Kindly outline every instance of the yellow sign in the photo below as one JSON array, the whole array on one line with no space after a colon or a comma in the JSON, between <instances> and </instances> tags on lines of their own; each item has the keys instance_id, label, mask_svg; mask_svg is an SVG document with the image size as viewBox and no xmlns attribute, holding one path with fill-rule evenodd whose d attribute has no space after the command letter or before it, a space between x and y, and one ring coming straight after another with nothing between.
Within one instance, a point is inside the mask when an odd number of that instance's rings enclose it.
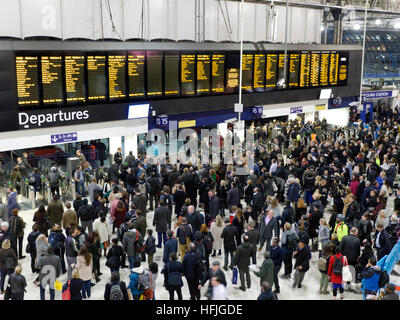
<instances>
[{"instance_id":1,"label":"yellow sign","mask_svg":"<svg viewBox=\"0 0 400 320\"><path fill-rule=\"evenodd\" d=\"M316 105L315 107L315 111L327 110L326 109L326 104L322 104L324 105Z\"/></svg>"},{"instance_id":2,"label":"yellow sign","mask_svg":"<svg viewBox=\"0 0 400 320\"><path fill-rule=\"evenodd\" d=\"M195 127L196 125L196 120L186 120L182 121L179 121L178 126L178 128L180 128Z\"/></svg>"}]
</instances>

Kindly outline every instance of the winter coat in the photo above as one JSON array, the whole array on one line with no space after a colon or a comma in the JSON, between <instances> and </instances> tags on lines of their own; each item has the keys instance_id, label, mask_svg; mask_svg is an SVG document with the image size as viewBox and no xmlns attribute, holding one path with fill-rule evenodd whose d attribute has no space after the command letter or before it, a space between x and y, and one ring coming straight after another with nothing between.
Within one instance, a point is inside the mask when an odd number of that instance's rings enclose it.
<instances>
[{"instance_id":1,"label":"winter coat","mask_svg":"<svg viewBox=\"0 0 400 320\"><path fill-rule=\"evenodd\" d=\"M116 207L115 210L115 221L114 219L115 227L118 228L119 228L121 224L125 222L126 213L126 209L125 206L122 206L122 208Z\"/></svg>"},{"instance_id":2,"label":"winter coat","mask_svg":"<svg viewBox=\"0 0 400 320\"><path fill-rule=\"evenodd\" d=\"M234 252L238 246L235 244L239 243L239 234L237 228L231 224L225 227L222 232L221 237L223 239L225 251L230 252Z\"/></svg>"},{"instance_id":3,"label":"winter coat","mask_svg":"<svg viewBox=\"0 0 400 320\"><path fill-rule=\"evenodd\" d=\"M56 278L58 278L61 274L61 261L59 257L54 255L51 255L46 253L46 254L42 256L37 260L35 264L35 268L40 270L39 277L39 281L43 286L43 278L48 274L48 270L45 266L53 266L56 273ZM54 289L54 282L51 280L56 280L50 277L48 283L50 284L50 288Z\"/></svg>"},{"instance_id":4,"label":"winter coat","mask_svg":"<svg viewBox=\"0 0 400 320\"><path fill-rule=\"evenodd\" d=\"M228 209L229 209L233 206L239 206L240 204L240 191L235 185L235 187L230 189L228 192L227 197L227 201Z\"/></svg>"},{"instance_id":5,"label":"winter coat","mask_svg":"<svg viewBox=\"0 0 400 320\"><path fill-rule=\"evenodd\" d=\"M134 257L138 255L135 250L135 244L137 236L137 233L138 231L134 229L130 229L132 230L129 230L124 234L122 243L124 252L130 257Z\"/></svg>"},{"instance_id":6,"label":"winter coat","mask_svg":"<svg viewBox=\"0 0 400 320\"><path fill-rule=\"evenodd\" d=\"M253 210L258 213L260 213L261 212L263 207L264 207L264 201L265 203L264 195L260 192L256 193L258 194L253 195Z\"/></svg>"},{"instance_id":7,"label":"winter coat","mask_svg":"<svg viewBox=\"0 0 400 320\"><path fill-rule=\"evenodd\" d=\"M184 271L183 266L180 262L176 261L169 261L166 265L164 270L165 286L167 290L172 290L177 289L182 286L173 286L168 284L168 278L171 273L178 273L180 278L181 276L181 275ZM181 282L182 284L184 283L182 282Z\"/></svg>"},{"instance_id":8,"label":"winter coat","mask_svg":"<svg viewBox=\"0 0 400 320\"><path fill-rule=\"evenodd\" d=\"M77 213L73 210L69 209L64 212L62 216L62 225L63 229L65 229L71 225L71 223L79 224L78 223Z\"/></svg>"},{"instance_id":9,"label":"winter coat","mask_svg":"<svg viewBox=\"0 0 400 320\"><path fill-rule=\"evenodd\" d=\"M342 284L342 275L335 275L333 272L333 266L335 261L335 257L338 259L343 259L343 255L340 253L338 254L332 255L329 260L329 265L327 275L331 277L330 281L334 284ZM343 268L346 264L346 260L342 260L342 262Z\"/></svg>"},{"instance_id":10,"label":"winter coat","mask_svg":"<svg viewBox=\"0 0 400 320\"><path fill-rule=\"evenodd\" d=\"M47 212L49 216L52 223L57 224L61 226L62 217L64 210L62 203L59 201L53 201L55 200L51 201L47 208Z\"/></svg>"},{"instance_id":11,"label":"winter coat","mask_svg":"<svg viewBox=\"0 0 400 320\"><path fill-rule=\"evenodd\" d=\"M128 287L128 289L130 289L132 296L140 296L145 291L140 291L138 288L138 283L139 275L143 273L144 270L142 266L138 266L140 267L134 268L133 267L132 272L129 277L130 281Z\"/></svg>"},{"instance_id":12,"label":"winter coat","mask_svg":"<svg viewBox=\"0 0 400 320\"><path fill-rule=\"evenodd\" d=\"M342 254L347 257L349 264L354 265L358 262L358 259L360 255L360 249L361 245L360 240L357 236L350 234L351 235L344 236L339 246Z\"/></svg>"},{"instance_id":13,"label":"winter coat","mask_svg":"<svg viewBox=\"0 0 400 320\"><path fill-rule=\"evenodd\" d=\"M99 234L100 242L103 243L109 240L109 224L107 220L107 218L103 224L100 220L100 218L97 218L94 223L93 226L93 230L98 232Z\"/></svg>"},{"instance_id":14,"label":"winter coat","mask_svg":"<svg viewBox=\"0 0 400 320\"><path fill-rule=\"evenodd\" d=\"M7 248L9 249L0 249L0 270L5 270L5 261L7 257L12 257L15 263L16 266L18 262L18 259L13 249L11 248Z\"/></svg>"},{"instance_id":15,"label":"winter coat","mask_svg":"<svg viewBox=\"0 0 400 320\"><path fill-rule=\"evenodd\" d=\"M287 193L287 201L293 202L297 202L299 200L300 196L301 189L298 183L294 182L290 184Z\"/></svg>"},{"instance_id":16,"label":"winter coat","mask_svg":"<svg viewBox=\"0 0 400 320\"><path fill-rule=\"evenodd\" d=\"M251 244L256 248L258 243L259 243L260 238L260 234L259 230L255 229L253 229L248 231L247 230L246 234L249 238L249 243Z\"/></svg>"},{"instance_id":17,"label":"winter coat","mask_svg":"<svg viewBox=\"0 0 400 320\"><path fill-rule=\"evenodd\" d=\"M279 229L278 223L275 217L272 217L268 224L269 225L265 225L266 214L265 214L261 216L260 221L259 227L260 235L260 243L264 243L266 239L272 239L273 231L277 237L278 233L278 227Z\"/></svg>"},{"instance_id":18,"label":"winter coat","mask_svg":"<svg viewBox=\"0 0 400 320\"><path fill-rule=\"evenodd\" d=\"M211 218L215 218L219 212L219 208L220 202L219 198L216 195L209 200L209 214Z\"/></svg>"},{"instance_id":19,"label":"winter coat","mask_svg":"<svg viewBox=\"0 0 400 320\"><path fill-rule=\"evenodd\" d=\"M251 263L251 258L252 258L254 254L256 249L248 242L243 242L237 249L234 259L234 265L237 265L239 269L247 269Z\"/></svg>"},{"instance_id":20,"label":"winter coat","mask_svg":"<svg viewBox=\"0 0 400 320\"><path fill-rule=\"evenodd\" d=\"M381 267L377 266L373 266L368 268L363 271L361 275L362 279L364 279L364 289L365 289L377 292L379 289L379 281L382 271L381 272Z\"/></svg>"},{"instance_id":21,"label":"winter coat","mask_svg":"<svg viewBox=\"0 0 400 320\"><path fill-rule=\"evenodd\" d=\"M182 263L184 276L188 279L193 279L198 281L201 277L202 273L197 272L196 267L197 264L202 262L200 257L198 251L194 251L188 250L190 251L187 251L183 259Z\"/></svg>"},{"instance_id":22,"label":"winter coat","mask_svg":"<svg viewBox=\"0 0 400 320\"><path fill-rule=\"evenodd\" d=\"M24 233L25 223L22 218L17 215L18 216L11 216L9 220L9 230L18 238L20 238L24 236Z\"/></svg>"},{"instance_id":23,"label":"winter coat","mask_svg":"<svg viewBox=\"0 0 400 320\"><path fill-rule=\"evenodd\" d=\"M135 220L134 225L135 229L139 231L139 232L143 239L144 238L146 234L146 230L147 226L146 219L144 216L141 216Z\"/></svg>"},{"instance_id":24,"label":"winter coat","mask_svg":"<svg viewBox=\"0 0 400 320\"><path fill-rule=\"evenodd\" d=\"M147 254L151 255L156 253L156 241L155 237L151 235L152 236L147 237L145 244L145 250L146 254Z\"/></svg>"},{"instance_id":25,"label":"winter coat","mask_svg":"<svg viewBox=\"0 0 400 320\"><path fill-rule=\"evenodd\" d=\"M178 242L176 239L172 238L168 238L165 243L164 245L163 256L163 262L166 264L169 260L170 253L174 252L176 253L178 249Z\"/></svg>"},{"instance_id":26,"label":"winter coat","mask_svg":"<svg viewBox=\"0 0 400 320\"><path fill-rule=\"evenodd\" d=\"M281 266L284 257L284 253L281 247L277 246L271 246L270 253L270 257L274 264L274 266Z\"/></svg>"},{"instance_id":27,"label":"winter coat","mask_svg":"<svg viewBox=\"0 0 400 320\"><path fill-rule=\"evenodd\" d=\"M169 206L159 206L159 207L155 209L153 220L153 224L156 228L156 232L162 233L167 231L168 229L168 224L171 223L171 213L168 207Z\"/></svg>"},{"instance_id":28,"label":"winter coat","mask_svg":"<svg viewBox=\"0 0 400 320\"><path fill-rule=\"evenodd\" d=\"M323 248L329 243L330 237L330 230L329 226L321 226L320 224L319 228L318 237L320 243L321 241L322 248Z\"/></svg>"},{"instance_id":29,"label":"winter coat","mask_svg":"<svg viewBox=\"0 0 400 320\"><path fill-rule=\"evenodd\" d=\"M214 240L213 245L213 250L215 250L217 251L222 249L222 244L223 242L221 237L223 230L223 226L219 227L218 227L216 222L214 221L211 225L210 231L212 236Z\"/></svg>"},{"instance_id":30,"label":"winter coat","mask_svg":"<svg viewBox=\"0 0 400 320\"><path fill-rule=\"evenodd\" d=\"M311 258L311 254L310 250L308 246L306 246L302 249L298 248L297 250L297 254L296 251L293 256L295 259L294 270L295 270L300 266L302 266L302 270L299 271L303 272L307 272L309 269L309 262Z\"/></svg>"},{"instance_id":31,"label":"winter coat","mask_svg":"<svg viewBox=\"0 0 400 320\"><path fill-rule=\"evenodd\" d=\"M270 257L269 259L265 259L262 264L259 271L253 273L258 277L260 277L260 285L262 285L262 282L265 281L272 285L274 282L274 263L272 259Z\"/></svg>"},{"instance_id":32,"label":"winter coat","mask_svg":"<svg viewBox=\"0 0 400 320\"><path fill-rule=\"evenodd\" d=\"M49 244L45 241L44 240L40 240L36 239L35 244L36 249L37 257L38 258L46 254Z\"/></svg>"}]
</instances>

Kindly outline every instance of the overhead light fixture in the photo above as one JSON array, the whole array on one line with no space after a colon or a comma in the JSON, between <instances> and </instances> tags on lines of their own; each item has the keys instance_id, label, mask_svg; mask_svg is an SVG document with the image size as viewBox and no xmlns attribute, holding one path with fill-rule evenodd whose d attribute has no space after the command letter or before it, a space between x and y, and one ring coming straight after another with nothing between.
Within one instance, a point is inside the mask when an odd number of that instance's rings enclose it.
<instances>
[{"instance_id":1,"label":"overhead light fixture","mask_svg":"<svg viewBox=\"0 0 400 320\"><path fill-rule=\"evenodd\" d=\"M396 22L394 26L394 28L399 29L400 27L400 22Z\"/></svg>"},{"instance_id":2,"label":"overhead light fixture","mask_svg":"<svg viewBox=\"0 0 400 320\"><path fill-rule=\"evenodd\" d=\"M379 19L377 19L375 22L376 25L379 25L383 22Z\"/></svg>"},{"instance_id":3,"label":"overhead light fixture","mask_svg":"<svg viewBox=\"0 0 400 320\"><path fill-rule=\"evenodd\" d=\"M360 25L358 24L354 24L353 27L354 30L360 30Z\"/></svg>"}]
</instances>

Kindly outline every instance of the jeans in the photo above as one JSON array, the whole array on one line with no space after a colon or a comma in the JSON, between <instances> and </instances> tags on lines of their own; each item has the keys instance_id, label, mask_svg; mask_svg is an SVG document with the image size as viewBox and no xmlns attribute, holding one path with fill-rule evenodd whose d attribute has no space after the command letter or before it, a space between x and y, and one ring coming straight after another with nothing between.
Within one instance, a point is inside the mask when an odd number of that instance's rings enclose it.
<instances>
[{"instance_id":1,"label":"jeans","mask_svg":"<svg viewBox=\"0 0 400 320\"><path fill-rule=\"evenodd\" d=\"M86 297L90 298L91 294L91 280L88 280L83 282L82 291L82 298L85 299L86 299Z\"/></svg>"},{"instance_id":2,"label":"jeans","mask_svg":"<svg viewBox=\"0 0 400 320\"><path fill-rule=\"evenodd\" d=\"M55 250L54 254L57 256L59 256L60 259L62 272L63 274L66 273L65 258L65 249L61 248L63 249L59 249Z\"/></svg>"},{"instance_id":3,"label":"jeans","mask_svg":"<svg viewBox=\"0 0 400 320\"><path fill-rule=\"evenodd\" d=\"M293 268L292 263L292 253L291 251L287 251L284 256L284 275L290 275L292 271Z\"/></svg>"},{"instance_id":4,"label":"jeans","mask_svg":"<svg viewBox=\"0 0 400 320\"><path fill-rule=\"evenodd\" d=\"M82 197L85 193L85 185L84 181L78 181L80 182L76 183L77 190L76 190L78 194L80 194Z\"/></svg>"},{"instance_id":5,"label":"jeans","mask_svg":"<svg viewBox=\"0 0 400 320\"><path fill-rule=\"evenodd\" d=\"M129 268L132 269L134 265L135 261L135 257L133 256L128 256Z\"/></svg>"},{"instance_id":6,"label":"jeans","mask_svg":"<svg viewBox=\"0 0 400 320\"><path fill-rule=\"evenodd\" d=\"M1 278L0 284L1 288L1 291L4 291L4 287L5 279L8 274L9 278L14 272L14 269L3 269L5 270L0 270Z\"/></svg>"},{"instance_id":7,"label":"jeans","mask_svg":"<svg viewBox=\"0 0 400 320\"><path fill-rule=\"evenodd\" d=\"M93 231L93 224L92 220L84 221L81 220L81 225L84 231L83 231L85 234L86 230L87 229L88 229L88 233L92 233Z\"/></svg>"},{"instance_id":8,"label":"jeans","mask_svg":"<svg viewBox=\"0 0 400 320\"><path fill-rule=\"evenodd\" d=\"M304 199L307 205L310 205L311 204L313 200L312 198L313 190L305 190L304 195Z\"/></svg>"},{"instance_id":9,"label":"jeans","mask_svg":"<svg viewBox=\"0 0 400 320\"><path fill-rule=\"evenodd\" d=\"M200 290L198 290L198 281L195 279L187 279L188 286L189 288L190 296L190 300L200 300Z\"/></svg>"},{"instance_id":10,"label":"jeans","mask_svg":"<svg viewBox=\"0 0 400 320\"><path fill-rule=\"evenodd\" d=\"M279 265L274 265L274 282L275 290L279 290L280 289L278 275L281 268L281 264ZM272 288L272 283L271 286Z\"/></svg>"},{"instance_id":11,"label":"jeans","mask_svg":"<svg viewBox=\"0 0 400 320\"><path fill-rule=\"evenodd\" d=\"M77 263L77 258L75 257L71 257L67 256L67 260L68 268L67 273L68 271L68 280L71 280L72 276L72 269L71 265Z\"/></svg>"},{"instance_id":12,"label":"jeans","mask_svg":"<svg viewBox=\"0 0 400 320\"><path fill-rule=\"evenodd\" d=\"M158 248L161 248L161 246L162 248L161 241L164 245L167 239L166 232L158 232Z\"/></svg>"},{"instance_id":13,"label":"jeans","mask_svg":"<svg viewBox=\"0 0 400 320\"><path fill-rule=\"evenodd\" d=\"M321 272L320 287L320 291L326 292L329 284L329 279L327 274Z\"/></svg>"},{"instance_id":14,"label":"jeans","mask_svg":"<svg viewBox=\"0 0 400 320\"><path fill-rule=\"evenodd\" d=\"M224 267L228 268L228 258L229 254L231 258L231 262L230 267L233 267L234 253L233 251L227 252L229 251L224 250L225 254L224 255Z\"/></svg>"},{"instance_id":15,"label":"jeans","mask_svg":"<svg viewBox=\"0 0 400 320\"><path fill-rule=\"evenodd\" d=\"M246 275L246 279L247 287L250 287L251 283L250 275L248 266L246 269L239 268L239 272L241 287L244 291L246 289L245 284L245 277Z\"/></svg>"},{"instance_id":16,"label":"jeans","mask_svg":"<svg viewBox=\"0 0 400 320\"><path fill-rule=\"evenodd\" d=\"M41 287L43 286L40 286L40 298L41 300L45 300L45 292L46 290ZM55 290L50 288L50 300L55 300Z\"/></svg>"},{"instance_id":17,"label":"jeans","mask_svg":"<svg viewBox=\"0 0 400 320\"><path fill-rule=\"evenodd\" d=\"M294 288L298 285L301 286L303 279L304 281L305 272L301 271L300 272L297 268L294 274L294 282L292 286L292 288Z\"/></svg>"},{"instance_id":18,"label":"jeans","mask_svg":"<svg viewBox=\"0 0 400 320\"><path fill-rule=\"evenodd\" d=\"M264 240L260 241L260 248L263 248L265 242L266 244L266 251L270 251L271 238L267 238L267 240L266 238L264 243Z\"/></svg>"}]
</instances>

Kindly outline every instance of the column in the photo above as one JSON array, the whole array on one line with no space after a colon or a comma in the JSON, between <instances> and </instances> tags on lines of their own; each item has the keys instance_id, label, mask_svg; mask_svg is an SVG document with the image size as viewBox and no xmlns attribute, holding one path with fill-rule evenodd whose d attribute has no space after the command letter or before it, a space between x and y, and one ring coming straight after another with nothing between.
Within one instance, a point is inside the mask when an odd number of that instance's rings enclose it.
<instances>
[{"instance_id":1,"label":"column","mask_svg":"<svg viewBox=\"0 0 400 320\"><path fill-rule=\"evenodd\" d=\"M124 151L125 156L129 155L130 150L136 158L138 155L138 138L137 134L133 134L135 135L125 136L125 140Z\"/></svg>"},{"instance_id":2,"label":"column","mask_svg":"<svg viewBox=\"0 0 400 320\"><path fill-rule=\"evenodd\" d=\"M122 143L121 136L116 136L118 137L110 137L109 140L109 151L112 156L111 161L112 163L113 161L113 157L115 153L116 153L118 148L122 146Z\"/></svg>"}]
</instances>

